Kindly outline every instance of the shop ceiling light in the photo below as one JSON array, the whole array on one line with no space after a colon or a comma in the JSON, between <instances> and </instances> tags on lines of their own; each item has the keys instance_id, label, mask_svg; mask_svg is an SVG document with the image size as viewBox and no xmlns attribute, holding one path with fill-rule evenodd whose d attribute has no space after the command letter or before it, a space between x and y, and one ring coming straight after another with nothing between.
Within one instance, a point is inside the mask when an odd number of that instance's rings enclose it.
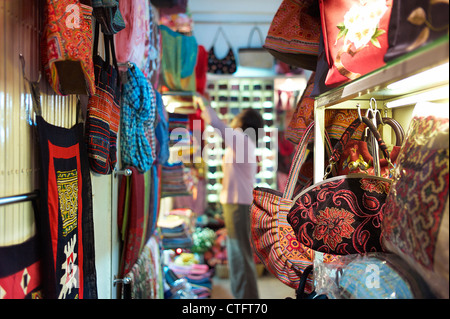
<instances>
[{"instance_id":1,"label":"shop ceiling light","mask_svg":"<svg viewBox=\"0 0 450 319\"><path fill-rule=\"evenodd\" d=\"M438 88L430 90L415 94L411 94L405 97L390 101L386 103L386 107L389 108L411 105L421 102L430 101L437 101L449 98L449 89L448 85L446 86L442 86Z\"/></svg>"},{"instance_id":2,"label":"shop ceiling light","mask_svg":"<svg viewBox=\"0 0 450 319\"><path fill-rule=\"evenodd\" d=\"M441 65L427 70L417 74L393 83L388 85L386 89L393 90L414 90L412 89L425 85L423 84L430 85L437 84L449 80L449 62Z\"/></svg>"}]
</instances>

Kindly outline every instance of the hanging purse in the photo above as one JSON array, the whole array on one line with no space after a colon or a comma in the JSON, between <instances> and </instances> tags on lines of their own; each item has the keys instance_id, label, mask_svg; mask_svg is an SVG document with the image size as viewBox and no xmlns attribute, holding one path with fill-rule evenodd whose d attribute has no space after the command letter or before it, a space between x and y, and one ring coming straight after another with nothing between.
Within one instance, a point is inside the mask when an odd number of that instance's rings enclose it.
<instances>
[{"instance_id":1,"label":"hanging purse","mask_svg":"<svg viewBox=\"0 0 450 319\"><path fill-rule=\"evenodd\" d=\"M120 112L121 86L117 63L115 56L114 43L112 36L104 35L104 39L106 60L104 60L98 55L99 23L96 24L94 47L95 57L94 55L96 93L89 98L87 109L86 130L87 142L87 148L91 170L99 174L110 174L113 170L117 161L117 135L119 130ZM111 54L113 65L110 64Z\"/></svg>"},{"instance_id":2,"label":"hanging purse","mask_svg":"<svg viewBox=\"0 0 450 319\"><path fill-rule=\"evenodd\" d=\"M215 74L231 74L235 73L237 69L237 65L234 53L233 52L232 46L227 37L222 27L219 27L217 31L211 47L208 53L208 72ZM222 34L228 46L228 51L225 57L221 59L218 58L215 53L215 45L218 38L219 34Z\"/></svg>"},{"instance_id":3,"label":"hanging purse","mask_svg":"<svg viewBox=\"0 0 450 319\"><path fill-rule=\"evenodd\" d=\"M92 59L92 7L88 6L77 0L65 0L61 1L47 0L46 5L43 35L41 41L41 55L45 73L50 85L57 94L62 95L74 94L87 95L92 96L95 92L94 71L94 67Z\"/></svg>"},{"instance_id":4,"label":"hanging purse","mask_svg":"<svg viewBox=\"0 0 450 319\"><path fill-rule=\"evenodd\" d=\"M302 244L316 251L336 255L359 254L384 251L381 235L381 221L386 200L392 181L382 177L359 173L339 176L321 181L305 189L296 196L287 216L287 220L294 230L297 240ZM374 125L367 117L357 118L347 129L335 146L327 167L325 179L334 164L339 162L342 152L354 131L363 123L367 125L378 141L380 149L383 153L386 159L390 158L386 147Z\"/></svg>"},{"instance_id":5,"label":"hanging purse","mask_svg":"<svg viewBox=\"0 0 450 319\"><path fill-rule=\"evenodd\" d=\"M441 37L449 34L449 1L417 0L398 0L393 2L392 12L389 23L388 38L388 42L389 46L384 58L386 62L417 49Z\"/></svg>"},{"instance_id":6,"label":"hanging purse","mask_svg":"<svg viewBox=\"0 0 450 319\"><path fill-rule=\"evenodd\" d=\"M422 275L436 295L441 298L449 298L449 146L449 118L442 109L449 106L430 103L416 104L405 140L398 157L393 180L392 188L386 200L386 207L382 222L383 236L383 243L388 250L397 254L407 261L410 266Z\"/></svg>"},{"instance_id":7,"label":"hanging purse","mask_svg":"<svg viewBox=\"0 0 450 319\"><path fill-rule=\"evenodd\" d=\"M319 10L317 0L283 0L273 19L264 43L264 48L277 59L290 65L313 71L316 69L320 33L321 27Z\"/></svg>"},{"instance_id":8,"label":"hanging purse","mask_svg":"<svg viewBox=\"0 0 450 319\"><path fill-rule=\"evenodd\" d=\"M356 79L368 73L385 65L384 56L388 48L387 35L392 5L393 0L370 0L363 2L359 0L319 0L321 16L321 20L324 39L325 51L329 68L325 82L326 86L335 87Z\"/></svg>"},{"instance_id":9,"label":"hanging purse","mask_svg":"<svg viewBox=\"0 0 450 319\"><path fill-rule=\"evenodd\" d=\"M274 65L274 60L273 56L268 53L262 46L263 42L263 37L261 32L259 28L256 26L251 29L249 36L248 43L247 47L239 48L238 51L239 65L243 67L247 67L267 69L272 69ZM255 30L258 34L260 39L261 47L252 47L251 42L255 33Z\"/></svg>"}]
</instances>

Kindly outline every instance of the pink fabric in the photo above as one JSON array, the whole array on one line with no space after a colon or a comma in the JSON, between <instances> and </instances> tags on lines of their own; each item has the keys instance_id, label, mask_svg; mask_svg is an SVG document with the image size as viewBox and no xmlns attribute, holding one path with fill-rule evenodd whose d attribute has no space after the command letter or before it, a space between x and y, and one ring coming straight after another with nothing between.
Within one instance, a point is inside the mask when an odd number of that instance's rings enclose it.
<instances>
[{"instance_id":1,"label":"pink fabric","mask_svg":"<svg viewBox=\"0 0 450 319\"><path fill-rule=\"evenodd\" d=\"M116 56L119 63L134 62L142 72L147 64L150 41L149 38L150 32L149 27L150 9L148 0L120 0L119 7L126 25L126 27L115 35Z\"/></svg>"}]
</instances>

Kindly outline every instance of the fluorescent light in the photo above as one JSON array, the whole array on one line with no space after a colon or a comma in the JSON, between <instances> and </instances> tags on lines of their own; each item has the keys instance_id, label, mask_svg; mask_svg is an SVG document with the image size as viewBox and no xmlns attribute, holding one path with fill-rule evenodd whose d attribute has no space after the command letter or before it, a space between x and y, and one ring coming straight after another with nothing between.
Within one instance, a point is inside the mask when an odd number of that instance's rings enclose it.
<instances>
[{"instance_id":1,"label":"fluorescent light","mask_svg":"<svg viewBox=\"0 0 450 319\"><path fill-rule=\"evenodd\" d=\"M449 86L443 86L436 89L429 90L421 93L416 94L412 94L406 97L387 102L386 105L387 108L391 108L415 104L419 102L431 101L435 101L449 98Z\"/></svg>"},{"instance_id":2,"label":"fluorescent light","mask_svg":"<svg viewBox=\"0 0 450 319\"><path fill-rule=\"evenodd\" d=\"M430 85L449 80L449 62L441 65L401 80L388 85L386 89L393 90L397 90L408 89L410 90L416 87L422 86L424 84Z\"/></svg>"}]
</instances>

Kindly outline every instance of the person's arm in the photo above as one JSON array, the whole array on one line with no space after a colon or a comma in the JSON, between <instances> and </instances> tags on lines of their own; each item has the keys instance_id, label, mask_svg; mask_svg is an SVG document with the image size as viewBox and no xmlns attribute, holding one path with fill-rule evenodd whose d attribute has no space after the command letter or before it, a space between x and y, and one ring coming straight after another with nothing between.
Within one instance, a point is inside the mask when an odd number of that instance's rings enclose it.
<instances>
[{"instance_id":1,"label":"person's arm","mask_svg":"<svg viewBox=\"0 0 450 319\"><path fill-rule=\"evenodd\" d=\"M202 117L205 121L205 122L209 124L220 132L221 136L225 143L226 147L231 147L236 150L237 149L244 147L246 139L249 137L240 130L238 129L232 129L221 120L218 117L216 112L210 106L206 106L204 111L202 113ZM233 136L235 136L235 140L233 144Z\"/></svg>"}]
</instances>

